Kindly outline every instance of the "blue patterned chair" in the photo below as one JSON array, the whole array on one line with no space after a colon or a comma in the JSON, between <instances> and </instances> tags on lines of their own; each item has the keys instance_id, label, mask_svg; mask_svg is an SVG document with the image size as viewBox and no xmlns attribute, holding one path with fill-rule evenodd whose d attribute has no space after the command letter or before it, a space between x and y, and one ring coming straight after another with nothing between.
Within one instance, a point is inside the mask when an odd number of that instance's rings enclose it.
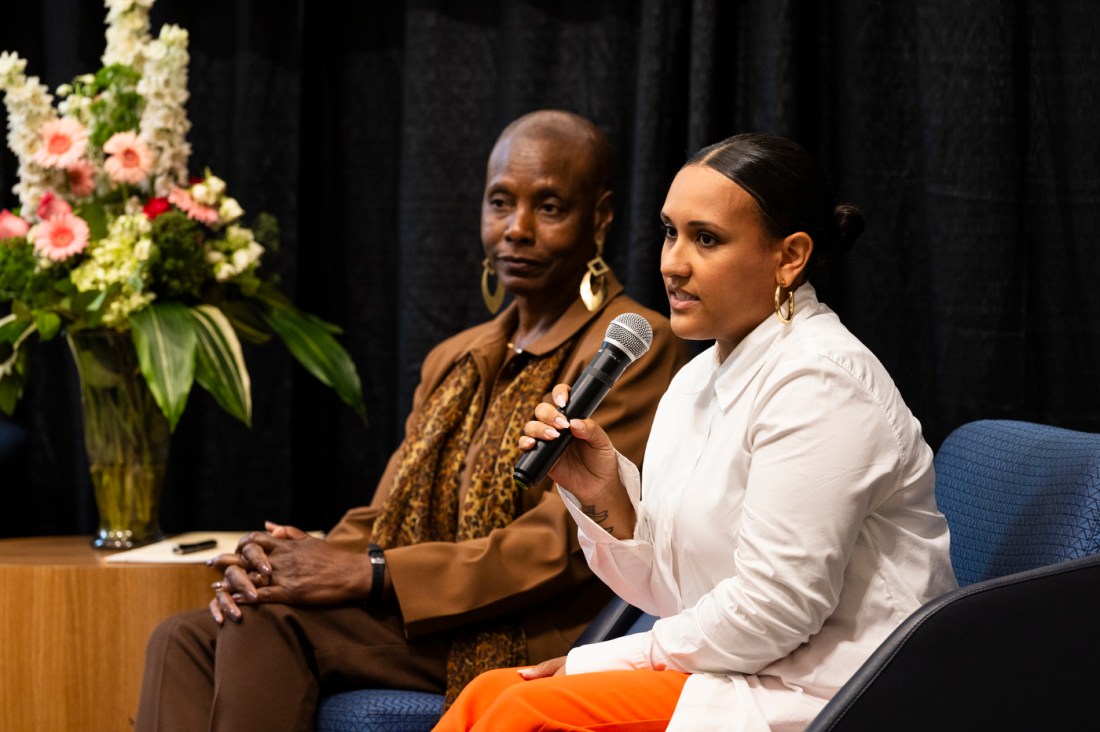
<instances>
[{"instance_id":1,"label":"blue patterned chair","mask_svg":"<svg viewBox=\"0 0 1100 732\"><path fill-rule=\"evenodd\" d=\"M897 732L949 729L1061 729L1077 727L1085 717L1081 704L1090 705L1095 695L1095 659L1100 657L1100 468L1100 435L1016 421L978 421L961 426L947 438L936 455L937 500L952 530L952 561L962 589L933 601L912 615L874 654L813 722L806 732L888 729ZM322 701L316 729L326 732L428 732L438 718L442 696L412 692L366 690L331 696ZM615 599L578 640L578 645L648 628L654 619Z\"/></svg>"},{"instance_id":2,"label":"blue patterned chair","mask_svg":"<svg viewBox=\"0 0 1100 732\"><path fill-rule=\"evenodd\" d=\"M896 732L955 729L1037 730L1090 728L1096 723L1096 659L1100 657L1100 435L1023 422L986 420L963 424L948 437L936 455L937 501L951 528L952 560L961 588L919 608L884 642L807 728L807 732L837 732L887 729Z\"/></svg>"},{"instance_id":3,"label":"blue patterned chair","mask_svg":"<svg viewBox=\"0 0 1100 732\"><path fill-rule=\"evenodd\" d=\"M441 694L398 690L364 689L334 694L321 698L314 728L319 732L429 732L440 717L444 698ZM645 614L618 598L613 598L601 611L578 638L574 645L582 645L649 629L657 618Z\"/></svg>"},{"instance_id":4,"label":"blue patterned chair","mask_svg":"<svg viewBox=\"0 0 1100 732\"><path fill-rule=\"evenodd\" d=\"M949 435L936 455L937 501L950 526L952 563L960 586L1100 552L1100 435L1027 422L1003 420L983 420L965 424Z\"/></svg>"}]
</instances>

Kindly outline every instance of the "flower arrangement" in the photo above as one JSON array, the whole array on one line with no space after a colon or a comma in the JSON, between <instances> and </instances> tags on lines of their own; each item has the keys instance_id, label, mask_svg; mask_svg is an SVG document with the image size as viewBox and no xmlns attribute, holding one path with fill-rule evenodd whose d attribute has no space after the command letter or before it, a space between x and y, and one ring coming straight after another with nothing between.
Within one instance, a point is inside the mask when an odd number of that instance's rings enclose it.
<instances>
[{"instance_id":1,"label":"flower arrangement","mask_svg":"<svg viewBox=\"0 0 1100 732\"><path fill-rule=\"evenodd\" d=\"M190 147L186 139L190 124L183 106L187 100L188 34L183 28L166 24L155 39L149 33L149 13L154 0L106 0L108 29L102 68L57 88L58 105L36 77L25 75L26 61L10 51L0 54L0 81L8 116L8 144L18 160L17 209L0 211L0 302L10 302L10 313L0 319L0 409L11 415L22 394L27 377L27 349L32 340L101 329L129 335L146 383L173 430L181 416L194 381L207 390L226 411L249 425L251 421L250 383L239 338L259 343L276 336L309 372L334 389L341 399L363 415L360 383L354 364L335 338L339 329L294 307L262 267L264 257L278 246L278 227L273 217L261 214L245 226L242 205L228 193L227 183L206 169L199 178L189 178Z\"/></svg>"}]
</instances>

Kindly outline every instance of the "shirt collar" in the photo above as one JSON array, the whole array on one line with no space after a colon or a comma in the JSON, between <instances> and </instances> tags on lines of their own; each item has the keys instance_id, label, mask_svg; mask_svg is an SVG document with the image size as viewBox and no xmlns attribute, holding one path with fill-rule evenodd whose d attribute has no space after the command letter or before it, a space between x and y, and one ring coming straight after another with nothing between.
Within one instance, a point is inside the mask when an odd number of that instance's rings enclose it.
<instances>
[{"instance_id":1,"label":"shirt collar","mask_svg":"<svg viewBox=\"0 0 1100 732\"><path fill-rule=\"evenodd\" d=\"M821 305L812 284L804 283L795 292L795 316L789 324L785 324L773 315L766 318L738 344L720 365L717 360L717 347L710 348L713 366L715 370L714 385L716 396L722 409L728 408L741 394L774 350L795 332L799 325L820 309Z\"/></svg>"},{"instance_id":2,"label":"shirt collar","mask_svg":"<svg viewBox=\"0 0 1100 732\"><path fill-rule=\"evenodd\" d=\"M524 347L524 352L536 356L543 356L553 351L582 329L591 321L599 317L603 309L624 291L623 286L611 271L605 273L606 281L606 296L603 303L596 311L590 313L578 297L550 329L536 340ZM507 343L518 324L518 309L514 300L486 326L471 344L471 349L478 350L484 349L495 351Z\"/></svg>"}]
</instances>

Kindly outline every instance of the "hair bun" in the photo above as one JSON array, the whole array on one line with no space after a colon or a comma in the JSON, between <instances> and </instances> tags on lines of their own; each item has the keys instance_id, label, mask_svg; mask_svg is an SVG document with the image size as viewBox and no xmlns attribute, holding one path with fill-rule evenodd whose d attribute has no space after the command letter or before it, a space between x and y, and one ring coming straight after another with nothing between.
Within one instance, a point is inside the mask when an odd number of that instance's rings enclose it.
<instances>
[{"instance_id":1,"label":"hair bun","mask_svg":"<svg viewBox=\"0 0 1100 732\"><path fill-rule=\"evenodd\" d=\"M863 214L856 206L849 204L838 204L834 210L834 217L836 228L836 250L832 254L833 258L841 256L847 252L864 230L865 222Z\"/></svg>"}]
</instances>

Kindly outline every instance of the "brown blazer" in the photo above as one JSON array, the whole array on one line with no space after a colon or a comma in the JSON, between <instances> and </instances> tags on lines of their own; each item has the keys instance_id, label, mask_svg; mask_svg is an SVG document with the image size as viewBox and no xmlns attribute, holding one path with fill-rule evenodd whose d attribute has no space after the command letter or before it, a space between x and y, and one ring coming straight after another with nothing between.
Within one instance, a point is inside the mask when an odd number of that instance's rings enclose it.
<instances>
[{"instance_id":1,"label":"brown blazer","mask_svg":"<svg viewBox=\"0 0 1100 732\"><path fill-rule=\"evenodd\" d=\"M429 542L386 550L387 565L409 637L454 629L481 620L514 612L525 630L531 663L562 654L611 594L590 572L577 542L577 530L548 478L523 494L523 513L511 524L479 539L454 543ZM572 383L599 349L609 323L620 314L634 312L646 318L655 330L651 350L628 367L592 417L608 432L617 449L640 465L656 406L673 375L687 359L683 343L671 333L667 318L629 298L613 275L609 275L607 302L596 313L589 313L578 299L551 330L525 350L536 355L547 353L580 332L580 336L556 383ZM511 358L506 344L519 318L513 304L492 320L459 333L435 347L426 358L407 424L407 436L426 400L454 364L468 353L473 355L483 381L490 383ZM391 489L398 455L393 453L369 506L351 509L327 537L330 542L353 551L365 551L373 521ZM465 465L473 465L479 451L490 448L475 436ZM464 477L460 491L468 488L468 478Z\"/></svg>"}]
</instances>

